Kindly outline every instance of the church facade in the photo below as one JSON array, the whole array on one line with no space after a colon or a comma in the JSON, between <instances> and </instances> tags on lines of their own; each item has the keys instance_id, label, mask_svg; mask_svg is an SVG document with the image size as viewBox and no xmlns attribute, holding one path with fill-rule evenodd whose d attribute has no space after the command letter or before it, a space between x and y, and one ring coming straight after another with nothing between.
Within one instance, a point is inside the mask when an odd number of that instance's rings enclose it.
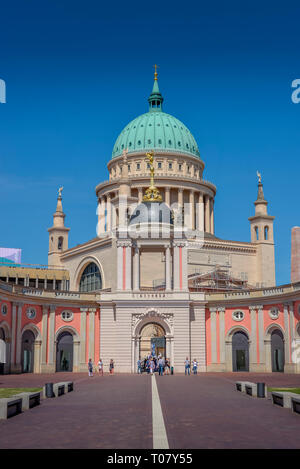
<instances>
[{"instance_id":1,"label":"church facade","mask_svg":"<svg viewBox=\"0 0 300 469\"><path fill-rule=\"evenodd\" d=\"M71 371L86 371L89 358L96 364L101 357L107 370L110 359L114 359L117 372L137 372L137 359L142 359L154 349L170 360L175 372L184 372L184 360L197 358L200 371L252 371L259 372L282 371L296 373L300 371L298 360L300 353L300 284L296 283L279 287L275 285L273 217L268 212L260 174L254 213L249 219L250 242L223 240L215 235L214 220L215 185L203 178L205 165L193 135L181 121L163 111L163 100L155 73L153 89L148 100L150 110L129 123L116 140L108 167L108 180L97 185L98 216L97 237L82 244L68 248L68 234L62 204L62 187L59 192L52 226L49 230L48 271L32 271L36 282L20 282L21 267L2 267L0 286L0 371L4 373ZM47 273L51 276L51 288L47 287Z\"/></svg>"}]
</instances>

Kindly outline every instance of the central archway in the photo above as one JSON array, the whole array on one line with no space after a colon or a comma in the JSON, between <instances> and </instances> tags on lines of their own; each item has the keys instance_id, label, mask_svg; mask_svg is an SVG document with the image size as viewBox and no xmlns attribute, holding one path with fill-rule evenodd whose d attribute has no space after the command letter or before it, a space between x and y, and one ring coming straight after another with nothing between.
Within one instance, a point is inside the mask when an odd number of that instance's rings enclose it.
<instances>
[{"instance_id":1,"label":"central archway","mask_svg":"<svg viewBox=\"0 0 300 469\"><path fill-rule=\"evenodd\" d=\"M144 326L141 331L139 358L143 359L153 352L157 357L160 353L164 358L166 355L166 333L163 327L157 323L153 322L154 323L149 323Z\"/></svg>"}]
</instances>

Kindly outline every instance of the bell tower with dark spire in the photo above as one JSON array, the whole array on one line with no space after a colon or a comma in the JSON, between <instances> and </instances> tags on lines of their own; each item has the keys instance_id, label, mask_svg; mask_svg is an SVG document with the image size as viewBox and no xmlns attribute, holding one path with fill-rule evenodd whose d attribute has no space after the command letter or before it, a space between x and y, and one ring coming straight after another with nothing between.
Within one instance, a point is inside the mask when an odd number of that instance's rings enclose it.
<instances>
[{"instance_id":1,"label":"bell tower with dark spire","mask_svg":"<svg viewBox=\"0 0 300 469\"><path fill-rule=\"evenodd\" d=\"M274 218L276 217L268 215L267 208L268 202L264 199L263 185L261 181L261 175L257 171L258 181L258 193L256 201L254 202L255 208L255 215L249 218L251 233L251 242L257 244L258 251L257 252L257 279L260 286L275 286L276 281L275 276L274 240L273 226Z\"/></svg>"}]
</instances>

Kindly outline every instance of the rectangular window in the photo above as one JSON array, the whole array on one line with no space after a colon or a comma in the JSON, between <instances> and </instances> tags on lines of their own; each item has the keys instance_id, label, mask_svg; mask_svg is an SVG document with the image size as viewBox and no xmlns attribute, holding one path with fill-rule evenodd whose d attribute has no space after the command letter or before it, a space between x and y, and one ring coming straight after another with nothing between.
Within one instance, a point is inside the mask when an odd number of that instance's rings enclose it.
<instances>
[{"instance_id":1,"label":"rectangular window","mask_svg":"<svg viewBox=\"0 0 300 469\"><path fill-rule=\"evenodd\" d=\"M178 166L180 172L182 169L182 164L180 164Z\"/></svg>"},{"instance_id":2,"label":"rectangular window","mask_svg":"<svg viewBox=\"0 0 300 469\"><path fill-rule=\"evenodd\" d=\"M158 169L161 169L162 167L162 163L160 162L158 162Z\"/></svg>"},{"instance_id":3,"label":"rectangular window","mask_svg":"<svg viewBox=\"0 0 300 469\"><path fill-rule=\"evenodd\" d=\"M130 165L128 165L128 172L130 172Z\"/></svg>"},{"instance_id":4,"label":"rectangular window","mask_svg":"<svg viewBox=\"0 0 300 469\"><path fill-rule=\"evenodd\" d=\"M172 163L169 163L169 169L172 169Z\"/></svg>"},{"instance_id":5,"label":"rectangular window","mask_svg":"<svg viewBox=\"0 0 300 469\"><path fill-rule=\"evenodd\" d=\"M140 163L137 163L136 168L138 170L140 170Z\"/></svg>"}]
</instances>

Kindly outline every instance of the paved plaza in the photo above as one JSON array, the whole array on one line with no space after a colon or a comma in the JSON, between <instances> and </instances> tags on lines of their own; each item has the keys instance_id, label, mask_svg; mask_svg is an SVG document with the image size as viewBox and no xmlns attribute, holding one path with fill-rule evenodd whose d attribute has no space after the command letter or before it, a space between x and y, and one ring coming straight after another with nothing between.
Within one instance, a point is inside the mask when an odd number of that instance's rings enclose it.
<instances>
[{"instance_id":1,"label":"paved plaza","mask_svg":"<svg viewBox=\"0 0 300 469\"><path fill-rule=\"evenodd\" d=\"M38 374L0 376L0 387L31 387L42 386L47 382L56 382L70 379L74 381L74 391L57 398L42 400L41 405L5 421L0 421L0 448L46 448L57 449L61 448L142 449L152 449L154 440L159 441L161 429L158 425L164 425L166 437L163 443L169 449L222 448L268 448L300 448L300 415L293 414L290 410L273 406L270 400L253 398L235 390L234 381L239 380L258 382L264 381L268 386L299 387L300 379L298 375L274 373L265 375L249 373L203 373L196 376L186 376L182 374L171 376L157 376L121 374L89 377L82 373L60 373L52 375ZM154 393L154 379L158 392ZM161 415L156 422L161 408Z\"/></svg>"}]
</instances>

